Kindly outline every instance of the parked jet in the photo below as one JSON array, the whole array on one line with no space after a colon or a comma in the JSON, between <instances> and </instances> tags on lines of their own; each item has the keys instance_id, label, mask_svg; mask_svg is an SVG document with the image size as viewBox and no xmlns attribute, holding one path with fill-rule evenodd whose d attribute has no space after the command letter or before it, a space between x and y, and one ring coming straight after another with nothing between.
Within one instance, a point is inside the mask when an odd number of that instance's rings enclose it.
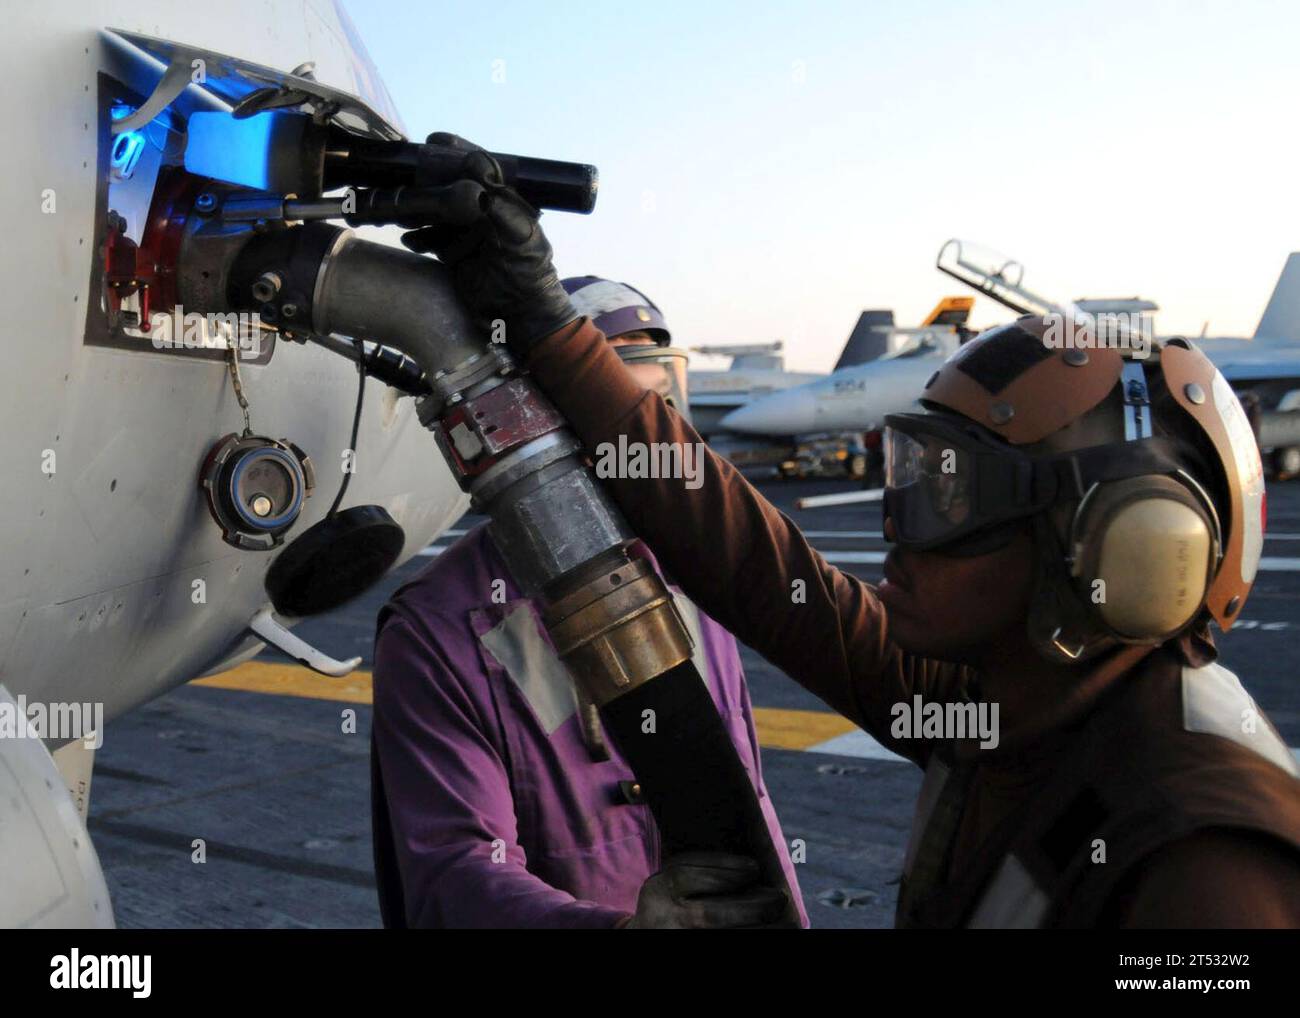
<instances>
[{"instance_id":1,"label":"parked jet","mask_svg":"<svg viewBox=\"0 0 1300 1018\"><path fill-rule=\"evenodd\" d=\"M723 418L754 401L827 376L823 373L786 371L782 353L783 343L779 340L769 344L701 346L691 348L693 352L732 357L729 370L691 370L690 375L690 406L693 424L716 451L740 467L771 467L802 462L798 444L784 436L774 439L738 434L722 425ZM888 310L863 310L836 361L835 370L870 360L888 351L893 331L893 312ZM862 462L862 454L855 442L821 446L812 458L820 462L828 454L849 464Z\"/></svg>"},{"instance_id":2,"label":"parked jet","mask_svg":"<svg viewBox=\"0 0 1300 1018\"><path fill-rule=\"evenodd\" d=\"M802 436L841 432L865 432L880 428L883 415L908 407L936 366L935 361L951 354L968 333L965 325L974 302L972 297L949 297L941 300L920 327L902 328L893 325L891 312L888 322L873 323L872 327L882 338L886 352L870 361L839 368L828 376L753 401L727 414L720 422L722 429L747 435Z\"/></svg>"},{"instance_id":3,"label":"parked jet","mask_svg":"<svg viewBox=\"0 0 1300 1018\"><path fill-rule=\"evenodd\" d=\"M692 353L732 358L727 370L693 369L689 371L689 402L692 421L697 430L706 438L718 431L721 418L733 410L757 398L823 377L822 373L787 370L784 365L783 342L779 340L770 343L700 346L690 347Z\"/></svg>"}]
</instances>

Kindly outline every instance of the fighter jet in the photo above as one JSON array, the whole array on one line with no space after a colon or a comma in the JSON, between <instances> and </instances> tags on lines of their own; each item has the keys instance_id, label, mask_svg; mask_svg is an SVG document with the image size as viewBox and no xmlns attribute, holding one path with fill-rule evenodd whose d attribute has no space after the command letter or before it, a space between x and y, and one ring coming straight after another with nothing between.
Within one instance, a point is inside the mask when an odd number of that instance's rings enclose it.
<instances>
[{"instance_id":1,"label":"fighter jet","mask_svg":"<svg viewBox=\"0 0 1300 1018\"><path fill-rule=\"evenodd\" d=\"M894 327L892 312L887 320L871 324L885 351L874 359L838 368L824 378L757 399L727 414L719 423L724 430L748 435L805 436L829 433L873 431L881 426L884 414L907 408L942 359L954 351L967 334L965 324L974 301L968 297L943 298L918 328Z\"/></svg>"},{"instance_id":2,"label":"fighter jet","mask_svg":"<svg viewBox=\"0 0 1300 1018\"><path fill-rule=\"evenodd\" d=\"M310 0L295 7L243 0L200 6L163 0L104 0L94 4L20 4L7 11L10 129L8 183L1 198L8 239L1 256L13 295L5 321L6 379L0 498L0 873L0 926L109 926L114 922L106 885L83 822L94 745L106 722L180 684L246 661L271 641L320 671L341 675L356 665L298 641L286 628L307 605L302 570L322 565L352 539L378 552L362 585L427 545L461 516L468 504L407 399L372 376L358 408L358 368L336 352L177 308L177 274L216 286L227 265L178 266L183 241L200 223L206 179L185 168L186 131L198 113L295 109L360 139L402 139L401 121L346 12L333 0ZM332 598L357 592L338 570ZM84 706L78 732L56 723Z\"/></svg>"},{"instance_id":3,"label":"fighter jet","mask_svg":"<svg viewBox=\"0 0 1300 1018\"><path fill-rule=\"evenodd\" d=\"M783 436L776 442L766 437L750 437L730 430L721 422L740 408L790 388L807 384L826 377L823 373L790 371L785 368L781 340L764 344L692 346L692 352L732 358L728 370L694 369L689 375L689 397L692 423L716 451L741 467L770 467L788 460L798 451L794 443ZM843 347L835 366L836 370L875 358L887 350L893 324L893 312L888 310L863 310Z\"/></svg>"},{"instance_id":4,"label":"fighter jet","mask_svg":"<svg viewBox=\"0 0 1300 1018\"><path fill-rule=\"evenodd\" d=\"M727 370L692 369L689 373L689 400L692 422L703 437L708 438L720 430L720 419L733 410L763 396L824 377L822 373L793 371L785 369L782 340L769 343L695 346L690 348L693 353L730 358L731 362Z\"/></svg>"}]
</instances>

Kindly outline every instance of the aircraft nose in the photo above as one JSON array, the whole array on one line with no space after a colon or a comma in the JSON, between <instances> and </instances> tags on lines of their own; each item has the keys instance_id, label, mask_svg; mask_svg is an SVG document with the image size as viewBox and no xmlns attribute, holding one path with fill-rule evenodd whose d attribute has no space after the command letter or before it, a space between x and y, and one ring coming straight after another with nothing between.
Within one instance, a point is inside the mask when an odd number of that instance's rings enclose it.
<instances>
[{"instance_id":1,"label":"aircraft nose","mask_svg":"<svg viewBox=\"0 0 1300 1018\"><path fill-rule=\"evenodd\" d=\"M768 435L793 435L810 433L818 430L815 421L816 402L812 394L805 391L788 390L760 397L724 416L720 422L721 428L743 434Z\"/></svg>"}]
</instances>

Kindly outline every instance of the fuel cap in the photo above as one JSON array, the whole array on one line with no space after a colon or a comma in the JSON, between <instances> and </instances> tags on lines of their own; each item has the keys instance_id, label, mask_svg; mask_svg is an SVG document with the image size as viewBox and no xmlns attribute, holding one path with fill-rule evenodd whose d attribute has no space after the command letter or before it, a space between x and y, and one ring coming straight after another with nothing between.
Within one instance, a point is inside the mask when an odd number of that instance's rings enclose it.
<instances>
[{"instance_id":1,"label":"fuel cap","mask_svg":"<svg viewBox=\"0 0 1300 1018\"><path fill-rule=\"evenodd\" d=\"M281 543L285 533L297 519L306 500L314 489L314 470L308 457L289 440L231 433L219 440L209 452L200 471L199 483L206 496L209 509L228 544L247 550L267 550Z\"/></svg>"},{"instance_id":2,"label":"fuel cap","mask_svg":"<svg viewBox=\"0 0 1300 1018\"><path fill-rule=\"evenodd\" d=\"M404 531L382 506L362 505L346 509L311 526L293 540L276 558L267 572L264 586L277 613L292 617L307 617L331 610L362 593L383 577L399 556L405 543Z\"/></svg>"}]
</instances>

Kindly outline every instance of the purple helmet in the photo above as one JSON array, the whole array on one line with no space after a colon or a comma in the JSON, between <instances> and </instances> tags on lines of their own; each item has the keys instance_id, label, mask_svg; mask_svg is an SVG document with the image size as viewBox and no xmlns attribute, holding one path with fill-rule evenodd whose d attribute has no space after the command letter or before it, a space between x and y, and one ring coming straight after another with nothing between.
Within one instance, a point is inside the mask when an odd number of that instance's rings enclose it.
<instances>
[{"instance_id":1,"label":"purple helmet","mask_svg":"<svg viewBox=\"0 0 1300 1018\"><path fill-rule=\"evenodd\" d=\"M659 309L650 299L632 286L594 276L567 277L561 283L578 313L590 319L608 338L634 331L644 331L653 337L659 346L668 346L671 341L670 333Z\"/></svg>"}]
</instances>

